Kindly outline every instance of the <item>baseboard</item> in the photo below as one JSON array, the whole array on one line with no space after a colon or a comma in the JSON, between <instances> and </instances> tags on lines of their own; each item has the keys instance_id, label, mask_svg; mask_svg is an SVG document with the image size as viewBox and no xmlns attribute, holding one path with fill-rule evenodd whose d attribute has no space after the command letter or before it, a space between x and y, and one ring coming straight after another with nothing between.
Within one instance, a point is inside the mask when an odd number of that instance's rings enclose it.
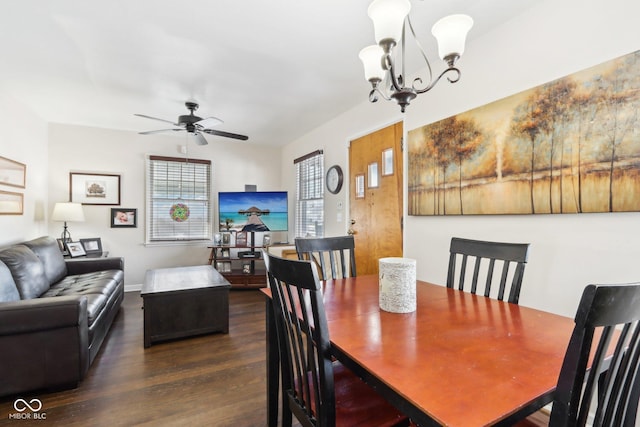
<instances>
[{"instance_id":1,"label":"baseboard","mask_svg":"<svg viewBox=\"0 0 640 427\"><path fill-rule=\"evenodd\" d=\"M142 287L142 284L133 284L131 285L125 285L124 290L126 292L140 292Z\"/></svg>"}]
</instances>

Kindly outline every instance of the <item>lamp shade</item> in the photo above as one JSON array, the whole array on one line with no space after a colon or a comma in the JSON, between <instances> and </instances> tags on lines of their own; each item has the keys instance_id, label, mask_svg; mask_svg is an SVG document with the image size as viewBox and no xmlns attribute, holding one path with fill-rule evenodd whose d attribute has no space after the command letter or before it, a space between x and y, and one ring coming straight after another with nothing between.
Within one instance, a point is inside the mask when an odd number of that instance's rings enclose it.
<instances>
[{"instance_id":1,"label":"lamp shade","mask_svg":"<svg viewBox=\"0 0 640 427\"><path fill-rule=\"evenodd\" d=\"M401 39L404 21L411 8L410 0L375 0L370 5L368 9L368 15L372 20L374 24L375 40L379 44L383 41L387 41L391 40L396 43Z\"/></svg>"},{"instance_id":2,"label":"lamp shade","mask_svg":"<svg viewBox=\"0 0 640 427\"><path fill-rule=\"evenodd\" d=\"M453 55L462 56L464 50L467 33L473 25L473 20L470 16L461 14L457 14L447 16L436 22L432 28L432 33L437 40L438 44L439 57L444 60L447 57Z\"/></svg>"},{"instance_id":3,"label":"lamp shade","mask_svg":"<svg viewBox=\"0 0 640 427\"><path fill-rule=\"evenodd\" d=\"M60 202L55 204L52 216L53 221L68 221L83 222L85 219L84 214L81 203Z\"/></svg>"},{"instance_id":4,"label":"lamp shade","mask_svg":"<svg viewBox=\"0 0 640 427\"><path fill-rule=\"evenodd\" d=\"M360 50L359 57L364 64L365 79L369 81L380 81L384 79L385 71L382 67L382 58L384 53L382 48L378 45L371 45Z\"/></svg>"}]
</instances>

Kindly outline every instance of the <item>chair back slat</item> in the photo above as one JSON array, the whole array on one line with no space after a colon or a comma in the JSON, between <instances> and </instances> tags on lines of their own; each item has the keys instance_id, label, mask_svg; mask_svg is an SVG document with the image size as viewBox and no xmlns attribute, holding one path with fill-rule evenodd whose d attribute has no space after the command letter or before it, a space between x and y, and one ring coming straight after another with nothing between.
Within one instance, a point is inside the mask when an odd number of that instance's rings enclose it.
<instances>
[{"instance_id":1,"label":"chair back slat","mask_svg":"<svg viewBox=\"0 0 640 427\"><path fill-rule=\"evenodd\" d=\"M640 283L623 285L590 285L584 290L575 319L575 325L561 370L554 398L550 421L550 426L585 426L590 412L594 413L593 426L614 426L631 427L635 425L640 394ZM591 360L590 352L595 347ZM592 410L594 403L596 408Z\"/></svg>"},{"instance_id":2,"label":"chair back slat","mask_svg":"<svg viewBox=\"0 0 640 427\"><path fill-rule=\"evenodd\" d=\"M355 254L355 242L353 236L343 236L319 238L295 238L295 245L299 260L311 260L319 267L321 275L319 279L323 280L353 277L357 275L356 271Z\"/></svg>"},{"instance_id":3,"label":"chair back slat","mask_svg":"<svg viewBox=\"0 0 640 427\"><path fill-rule=\"evenodd\" d=\"M289 408L303 426L328 426L335 425L335 396L333 370L330 354L330 341L320 285L316 267L312 262L286 259L281 258L265 253L265 262L272 294L282 373L282 384Z\"/></svg>"},{"instance_id":4,"label":"chair back slat","mask_svg":"<svg viewBox=\"0 0 640 427\"><path fill-rule=\"evenodd\" d=\"M518 304L520 291L528 256L529 244L494 242L465 239L453 237L451 241L447 280L447 287L470 292L474 294L482 291L478 291L480 273L486 270L486 279L484 283L484 296L490 297L494 288L494 273L498 265L503 264L499 274L499 281L497 285L497 299L504 300L508 290L508 302ZM470 261L473 261L473 273L471 282L467 283L466 274L467 266ZM513 277L509 279L512 264L515 264L515 271ZM456 281L456 266L460 262L460 270ZM501 262L496 265L496 260Z\"/></svg>"}]
</instances>

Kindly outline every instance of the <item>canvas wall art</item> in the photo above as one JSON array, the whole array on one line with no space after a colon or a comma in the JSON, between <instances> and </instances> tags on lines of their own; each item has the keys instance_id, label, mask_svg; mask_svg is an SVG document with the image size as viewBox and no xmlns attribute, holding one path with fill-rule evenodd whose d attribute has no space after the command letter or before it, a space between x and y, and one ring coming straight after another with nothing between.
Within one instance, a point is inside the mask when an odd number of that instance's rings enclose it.
<instances>
[{"instance_id":1,"label":"canvas wall art","mask_svg":"<svg viewBox=\"0 0 640 427\"><path fill-rule=\"evenodd\" d=\"M412 130L408 134L408 215L540 214L640 211L640 50L633 53L452 117Z\"/></svg>"}]
</instances>

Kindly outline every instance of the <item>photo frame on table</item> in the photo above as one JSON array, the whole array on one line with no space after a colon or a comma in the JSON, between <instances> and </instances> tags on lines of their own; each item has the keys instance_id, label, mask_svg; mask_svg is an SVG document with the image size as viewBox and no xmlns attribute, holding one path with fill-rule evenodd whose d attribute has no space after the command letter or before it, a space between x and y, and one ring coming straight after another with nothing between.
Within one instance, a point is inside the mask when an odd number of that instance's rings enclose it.
<instances>
[{"instance_id":1,"label":"photo frame on table","mask_svg":"<svg viewBox=\"0 0 640 427\"><path fill-rule=\"evenodd\" d=\"M26 165L22 163L0 156L0 184L21 188L26 188Z\"/></svg>"},{"instance_id":2,"label":"photo frame on table","mask_svg":"<svg viewBox=\"0 0 640 427\"><path fill-rule=\"evenodd\" d=\"M120 175L110 174L94 174L70 172L70 202L81 203L84 205L120 205Z\"/></svg>"},{"instance_id":3,"label":"photo frame on table","mask_svg":"<svg viewBox=\"0 0 640 427\"><path fill-rule=\"evenodd\" d=\"M24 211L24 197L22 193L18 193L3 191L0 190L0 215L22 215Z\"/></svg>"},{"instance_id":4,"label":"photo frame on table","mask_svg":"<svg viewBox=\"0 0 640 427\"><path fill-rule=\"evenodd\" d=\"M236 240L235 245L239 247L242 247L247 246L247 232L237 232L236 235Z\"/></svg>"},{"instance_id":5,"label":"photo frame on table","mask_svg":"<svg viewBox=\"0 0 640 427\"><path fill-rule=\"evenodd\" d=\"M222 234L221 232L221 244L224 245L230 245L231 239L231 233L227 232L223 232Z\"/></svg>"},{"instance_id":6,"label":"photo frame on table","mask_svg":"<svg viewBox=\"0 0 640 427\"><path fill-rule=\"evenodd\" d=\"M86 256L86 252L85 252L84 248L80 242L66 242L65 245L69 254L69 256L73 258L76 257L82 256Z\"/></svg>"},{"instance_id":7,"label":"photo frame on table","mask_svg":"<svg viewBox=\"0 0 640 427\"><path fill-rule=\"evenodd\" d=\"M111 214L110 218L111 228L137 227L137 209L133 208L111 208Z\"/></svg>"},{"instance_id":8,"label":"photo frame on table","mask_svg":"<svg viewBox=\"0 0 640 427\"><path fill-rule=\"evenodd\" d=\"M57 239L58 246L63 256L69 256L69 253L66 247L64 240L61 238L57 238L56 241Z\"/></svg>"},{"instance_id":9,"label":"photo frame on table","mask_svg":"<svg viewBox=\"0 0 640 427\"><path fill-rule=\"evenodd\" d=\"M103 250L102 249L101 238L84 238L79 240L83 247L87 255L102 254Z\"/></svg>"}]
</instances>

